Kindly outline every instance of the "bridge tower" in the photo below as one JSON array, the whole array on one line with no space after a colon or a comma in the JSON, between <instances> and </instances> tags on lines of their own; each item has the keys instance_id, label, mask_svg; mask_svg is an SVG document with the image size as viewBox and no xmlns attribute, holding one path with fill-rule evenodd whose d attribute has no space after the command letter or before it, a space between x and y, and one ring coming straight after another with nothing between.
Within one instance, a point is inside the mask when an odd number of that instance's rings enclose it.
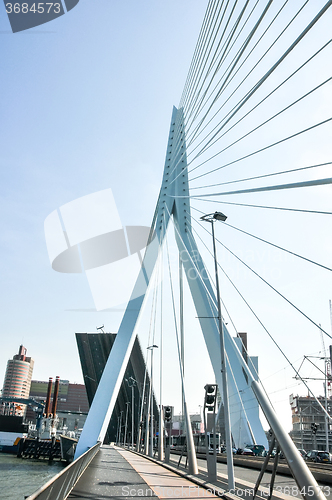
<instances>
[{"instance_id":1,"label":"bridge tower","mask_svg":"<svg viewBox=\"0 0 332 500\"><path fill-rule=\"evenodd\" d=\"M77 446L75 459L99 441L103 441L135 339L150 280L172 216L174 224L176 240L181 260L187 279L218 385L222 389L220 346L217 303L214 291L191 229L190 204L188 181L185 130L182 110L174 107L172 115L162 182L144 258L139 274L106 365ZM242 430L242 435L246 434L248 442L265 443L265 435L259 418L258 407L254 407L252 401L257 399L287 460L293 475L300 489L310 487L315 499L325 500L324 497L311 473L304 463L290 438L280 424L276 415L261 386L243 356L241 347L230 335L225 324L223 326L227 364L229 397L234 397L238 403L233 408L242 408L240 420L231 410L231 419L232 429L240 425ZM245 382L246 391L240 391Z\"/></svg>"}]
</instances>

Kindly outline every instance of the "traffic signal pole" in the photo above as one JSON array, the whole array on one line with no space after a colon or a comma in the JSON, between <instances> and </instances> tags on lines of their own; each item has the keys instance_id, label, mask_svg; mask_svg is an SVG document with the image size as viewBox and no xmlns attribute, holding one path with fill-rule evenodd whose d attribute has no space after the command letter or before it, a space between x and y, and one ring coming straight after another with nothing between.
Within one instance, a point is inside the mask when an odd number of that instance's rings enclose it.
<instances>
[{"instance_id":1,"label":"traffic signal pole","mask_svg":"<svg viewBox=\"0 0 332 500\"><path fill-rule=\"evenodd\" d=\"M165 425L165 429L166 429L168 435L166 439L165 454L165 463L169 463L170 457L170 445L172 426L172 407L170 406L167 406L163 407L163 413Z\"/></svg>"},{"instance_id":2,"label":"traffic signal pole","mask_svg":"<svg viewBox=\"0 0 332 500\"><path fill-rule=\"evenodd\" d=\"M214 226L215 219L212 219L211 223L212 231L213 246L215 269L216 288L217 296L218 320L220 336L221 369L222 379L222 393L224 409L224 416L225 432L226 444L227 464L228 486L229 490L234 490L235 486L234 471L233 463L232 444L231 427L228 394L227 375L226 360L224 336L222 315L221 312L221 305L219 281L217 259L215 239Z\"/></svg>"},{"instance_id":3,"label":"traffic signal pole","mask_svg":"<svg viewBox=\"0 0 332 500\"><path fill-rule=\"evenodd\" d=\"M205 393L203 413L204 419L205 444L206 452L206 457L208 476L208 480L213 483L217 481L217 470L216 447L216 407L217 385L215 384L205 385ZM213 454L210 454L208 438L208 432L213 435Z\"/></svg>"}]
</instances>

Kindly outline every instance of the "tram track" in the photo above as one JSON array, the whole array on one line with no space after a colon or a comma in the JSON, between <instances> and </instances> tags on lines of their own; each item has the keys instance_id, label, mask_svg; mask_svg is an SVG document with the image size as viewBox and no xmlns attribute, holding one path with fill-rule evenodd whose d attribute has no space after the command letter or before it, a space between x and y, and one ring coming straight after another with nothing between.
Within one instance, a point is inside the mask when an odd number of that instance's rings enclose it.
<instances>
[{"instance_id":1,"label":"tram track","mask_svg":"<svg viewBox=\"0 0 332 500\"><path fill-rule=\"evenodd\" d=\"M313 475L317 481L328 485L332 485L332 464L322 464L311 462L305 462L308 466ZM260 470L264 461L264 457L237 455L233 455L233 459L234 465L242 467ZM292 476L291 472L285 459L279 459L277 473L286 476ZM227 456L222 454L217 456L217 462L222 463L227 463ZM271 459L267 466L267 471L271 472L273 467L273 459ZM202 459L206 458L204 453L197 453L197 458ZM171 454L181 455L181 451L172 451Z\"/></svg>"}]
</instances>

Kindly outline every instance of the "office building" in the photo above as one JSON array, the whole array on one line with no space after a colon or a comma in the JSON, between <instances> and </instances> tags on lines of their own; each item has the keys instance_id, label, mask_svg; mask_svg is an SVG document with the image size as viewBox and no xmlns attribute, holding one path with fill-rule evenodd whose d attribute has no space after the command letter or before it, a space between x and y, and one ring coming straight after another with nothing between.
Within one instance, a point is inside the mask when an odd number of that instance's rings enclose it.
<instances>
[{"instance_id":1,"label":"office building","mask_svg":"<svg viewBox=\"0 0 332 500\"><path fill-rule=\"evenodd\" d=\"M23 345L20 345L18 354L14 355L12 359L8 361L7 366L2 393L2 397L8 397L26 399L29 397L30 388L33 370L34 362L32 358L26 356L27 350Z\"/></svg>"},{"instance_id":2,"label":"office building","mask_svg":"<svg viewBox=\"0 0 332 500\"><path fill-rule=\"evenodd\" d=\"M328 414L332 417L332 401L330 397L325 398L321 396L317 397L318 403L314 397L296 396L290 395L290 402L292 413L292 428L290 435L298 449L303 449L307 451L313 450L332 451L332 433L331 424L320 405L327 409Z\"/></svg>"},{"instance_id":3,"label":"office building","mask_svg":"<svg viewBox=\"0 0 332 500\"><path fill-rule=\"evenodd\" d=\"M89 405L85 387L85 384L75 384L71 383L67 380L62 380L60 378L57 408L57 412L63 411L87 413L89 409ZM30 397L41 402L46 401L48 382L46 381L31 380ZM53 399L54 388L54 384L53 382L51 396Z\"/></svg>"}]
</instances>

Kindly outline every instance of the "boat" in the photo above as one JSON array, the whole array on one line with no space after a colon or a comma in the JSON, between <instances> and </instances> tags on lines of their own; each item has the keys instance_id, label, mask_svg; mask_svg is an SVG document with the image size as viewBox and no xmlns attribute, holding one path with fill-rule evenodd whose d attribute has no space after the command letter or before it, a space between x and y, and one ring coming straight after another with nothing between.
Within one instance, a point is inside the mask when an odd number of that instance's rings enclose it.
<instances>
[{"instance_id":1,"label":"boat","mask_svg":"<svg viewBox=\"0 0 332 500\"><path fill-rule=\"evenodd\" d=\"M60 438L61 454L61 458L67 462L69 462L73 461L76 448L78 440L74 438L62 434L59 436Z\"/></svg>"},{"instance_id":2,"label":"boat","mask_svg":"<svg viewBox=\"0 0 332 500\"><path fill-rule=\"evenodd\" d=\"M29 426L23 422L23 416L7 415L0 415L0 452L8 453L17 454L20 440L28 436L28 430Z\"/></svg>"}]
</instances>

